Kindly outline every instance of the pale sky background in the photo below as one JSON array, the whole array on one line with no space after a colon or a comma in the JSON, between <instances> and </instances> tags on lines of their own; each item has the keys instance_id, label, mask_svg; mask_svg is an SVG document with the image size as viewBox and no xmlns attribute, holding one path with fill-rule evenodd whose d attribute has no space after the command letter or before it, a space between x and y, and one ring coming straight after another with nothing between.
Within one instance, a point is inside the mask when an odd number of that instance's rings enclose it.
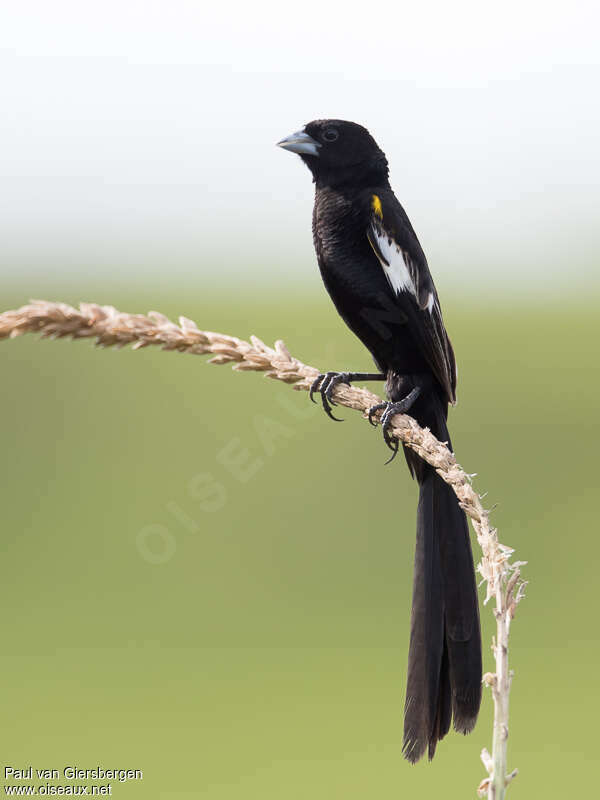
<instances>
[{"instance_id":1,"label":"pale sky background","mask_svg":"<svg viewBox=\"0 0 600 800\"><path fill-rule=\"evenodd\" d=\"M315 117L342 117L366 124L389 157L393 186L417 230L436 280L446 286L542 293L567 290L586 294L600 266L599 200L600 84L600 5L596 2L352 2L241 3L42 0L3 0L0 11L0 270L9 280L64 277L77 281L103 273L135 285L141 274L169 276L169 280L229 285L289 276L296 280L317 280L310 228L313 188L299 159L274 147L276 141Z\"/></svg>"}]
</instances>

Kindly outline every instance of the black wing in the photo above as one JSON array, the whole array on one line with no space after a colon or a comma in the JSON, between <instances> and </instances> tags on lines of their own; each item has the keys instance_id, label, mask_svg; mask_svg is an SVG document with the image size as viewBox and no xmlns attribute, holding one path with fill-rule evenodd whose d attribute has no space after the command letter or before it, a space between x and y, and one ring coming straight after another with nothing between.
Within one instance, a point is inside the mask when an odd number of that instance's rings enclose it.
<instances>
[{"instance_id":1,"label":"black wing","mask_svg":"<svg viewBox=\"0 0 600 800\"><path fill-rule=\"evenodd\" d=\"M370 199L370 220L367 231L367 237L379 261L392 290L407 311L408 323L412 336L419 346L432 371L446 392L450 403L456 403L456 367L454 353L444 326L438 297L425 256L404 210L391 191L373 194Z\"/></svg>"}]
</instances>

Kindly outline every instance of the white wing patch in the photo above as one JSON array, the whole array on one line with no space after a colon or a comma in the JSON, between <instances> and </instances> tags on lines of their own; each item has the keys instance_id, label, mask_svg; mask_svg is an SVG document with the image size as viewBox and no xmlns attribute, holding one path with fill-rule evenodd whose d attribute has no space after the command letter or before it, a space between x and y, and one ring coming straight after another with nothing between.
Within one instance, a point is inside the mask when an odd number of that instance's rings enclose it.
<instances>
[{"instance_id":1,"label":"white wing patch","mask_svg":"<svg viewBox=\"0 0 600 800\"><path fill-rule=\"evenodd\" d=\"M405 254L395 241L386 235L384 231L372 226L372 235L376 242L378 249L374 248L391 288L398 294L403 291L408 291L417 299L416 287L408 267ZM430 311L433 304L433 296L429 298L428 307Z\"/></svg>"}]
</instances>

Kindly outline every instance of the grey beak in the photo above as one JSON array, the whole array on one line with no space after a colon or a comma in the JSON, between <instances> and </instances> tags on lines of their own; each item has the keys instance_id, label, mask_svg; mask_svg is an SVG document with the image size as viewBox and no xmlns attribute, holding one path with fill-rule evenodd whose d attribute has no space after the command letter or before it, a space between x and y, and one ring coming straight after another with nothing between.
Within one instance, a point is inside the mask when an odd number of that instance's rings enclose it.
<instances>
[{"instance_id":1,"label":"grey beak","mask_svg":"<svg viewBox=\"0 0 600 800\"><path fill-rule=\"evenodd\" d=\"M319 156L318 150L321 145L308 134L302 130L296 132L281 140L276 144L281 148L297 154L301 154Z\"/></svg>"}]
</instances>

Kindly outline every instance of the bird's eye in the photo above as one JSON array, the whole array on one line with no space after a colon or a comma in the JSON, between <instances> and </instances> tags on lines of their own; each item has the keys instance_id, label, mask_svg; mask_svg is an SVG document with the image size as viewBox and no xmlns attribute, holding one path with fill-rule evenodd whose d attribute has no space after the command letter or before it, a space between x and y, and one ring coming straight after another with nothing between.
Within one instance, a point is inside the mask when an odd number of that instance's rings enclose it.
<instances>
[{"instance_id":1,"label":"bird's eye","mask_svg":"<svg viewBox=\"0 0 600 800\"><path fill-rule=\"evenodd\" d=\"M339 137L339 132L334 128L327 128L322 134L323 140L327 142L332 142L336 141Z\"/></svg>"}]
</instances>

